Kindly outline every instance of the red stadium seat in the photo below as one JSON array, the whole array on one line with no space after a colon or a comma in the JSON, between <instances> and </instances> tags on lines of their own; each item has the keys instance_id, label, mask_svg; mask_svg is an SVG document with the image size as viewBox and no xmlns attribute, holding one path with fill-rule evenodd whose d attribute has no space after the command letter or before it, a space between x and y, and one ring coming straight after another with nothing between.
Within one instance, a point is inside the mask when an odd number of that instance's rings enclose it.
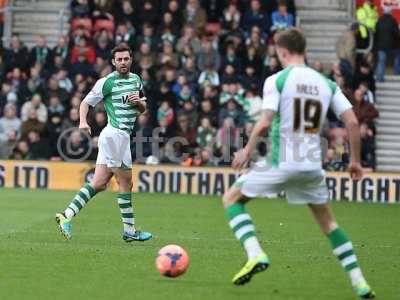
<instances>
[{"instance_id":1,"label":"red stadium seat","mask_svg":"<svg viewBox=\"0 0 400 300\"><path fill-rule=\"evenodd\" d=\"M95 32L98 32L104 29L109 33L113 34L115 29L115 25L113 21L111 20L104 19L100 19L96 21L94 27Z\"/></svg>"},{"instance_id":2,"label":"red stadium seat","mask_svg":"<svg viewBox=\"0 0 400 300\"><path fill-rule=\"evenodd\" d=\"M93 27L93 26L92 22L90 18L74 18L71 23L71 31L75 31L78 28L82 27L86 30L90 32L92 31Z\"/></svg>"}]
</instances>

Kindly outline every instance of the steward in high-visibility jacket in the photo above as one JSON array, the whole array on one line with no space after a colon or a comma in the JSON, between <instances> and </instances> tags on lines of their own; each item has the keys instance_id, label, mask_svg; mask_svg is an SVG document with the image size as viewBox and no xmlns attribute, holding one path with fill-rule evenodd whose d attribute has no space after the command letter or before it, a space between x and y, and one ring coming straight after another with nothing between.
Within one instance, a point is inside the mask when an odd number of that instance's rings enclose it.
<instances>
[{"instance_id":1,"label":"steward in high-visibility jacket","mask_svg":"<svg viewBox=\"0 0 400 300\"><path fill-rule=\"evenodd\" d=\"M358 8L356 12L356 17L361 26L359 28L361 36L364 39L368 37L368 32L367 28L374 32L378 18L378 11L376 6L374 5L372 0L366 0L363 5Z\"/></svg>"}]
</instances>

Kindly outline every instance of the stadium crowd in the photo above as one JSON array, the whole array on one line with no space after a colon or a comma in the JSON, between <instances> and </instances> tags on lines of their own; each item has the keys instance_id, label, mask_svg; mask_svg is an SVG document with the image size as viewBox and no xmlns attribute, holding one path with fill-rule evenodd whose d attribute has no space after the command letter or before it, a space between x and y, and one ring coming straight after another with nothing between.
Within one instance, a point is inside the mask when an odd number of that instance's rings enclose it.
<instances>
[{"instance_id":1,"label":"stadium crowd","mask_svg":"<svg viewBox=\"0 0 400 300\"><path fill-rule=\"evenodd\" d=\"M136 152L136 143L132 143L134 160L139 163L178 163L189 166L229 164L231 155L247 137L257 119L262 100L262 85L265 78L281 70L274 48L273 37L275 33L295 25L296 9L293 0L284 1L235 0L229 1L205 0L146 0L136 1L124 0L107 1L74 0L70 2L71 14L71 30L69 35L60 37L56 46L50 50L44 36L38 36L36 45L28 51L17 36L13 37L9 48L2 49L0 69L1 82L0 101L0 158L61 160L60 151L68 157L79 159L92 147L89 159L95 160L98 136L108 120L100 103L91 114L92 137L88 140L75 130L71 129L70 144L57 143L62 132L79 125L79 104L97 79L112 72L110 53L114 45L125 41L134 51L133 71L141 76L148 101L148 112L138 117L135 135L147 138L157 137L161 147L159 153L155 153L150 139ZM338 56L341 60L330 70L324 70L325 62L315 61L312 67L336 81L351 101L361 124L363 166L372 170L375 166L374 135L375 129L373 121L378 115L375 105L375 61L373 52L356 57L353 43L362 32L356 25L343 35L343 42L338 44ZM324 164L327 170L345 170L348 157L348 147L346 129L331 113L322 134L328 139L328 149ZM166 143L172 136L185 138L188 143ZM189 157L181 161L170 161L170 157L180 157L182 153L190 153ZM380 33L378 20L376 35ZM378 51L380 64L382 55Z\"/></svg>"}]
</instances>

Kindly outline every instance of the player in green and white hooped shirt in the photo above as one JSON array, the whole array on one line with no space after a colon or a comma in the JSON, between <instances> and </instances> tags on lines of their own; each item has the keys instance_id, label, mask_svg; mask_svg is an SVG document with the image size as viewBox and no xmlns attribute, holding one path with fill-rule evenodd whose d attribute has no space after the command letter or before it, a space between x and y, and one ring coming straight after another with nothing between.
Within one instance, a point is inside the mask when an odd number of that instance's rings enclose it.
<instances>
[{"instance_id":1,"label":"player in green and white hooped shirt","mask_svg":"<svg viewBox=\"0 0 400 300\"><path fill-rule=\"evenodd\" d=\"M244 267L233 277L233 283L239 285L249 282L253 275L266 269L271 261L260 246L251 217L246 211L244 205L251 198L273 194L285 191L289 203L307 204L324 233L330 241L334 254L339 260L343 268L350 278L353 287L358 296L365 298L374 298L375 294L367 283L361 271L352 243L344 231L338 226L329 203L329 196L321 163L320 131L330 107L345 124L349 134L351 153L349 169L351 179L358 180L362 178L362 169L360 163L360 134L357 120L349 102L336 84L305 65L305 38L298 29L290 29L278 34L276 39L277 51L280 60L286 69L266 79L264 86L262 111L260 119L255 126L245 148L236 153L232 166L240 170L248 163L250 156L256 147L258 138L266 134L267 129L271 126L270 136L272 140L272 146L268 160L259 162L246 173L242 175L223 197L223 202L230 227L247 252L248 260Z\"/></svg>"},{"instance_id":2,"label":"player in green and white hooped shirt","mask_svg":"<svg viewBox=\"0 0 400 300\"><path fill-rule=\"evenodd\" d=\"M108 123L99 136L98 145L98 154L94 176L91 182L84 185L75 196L63 213L56 214L56 220L63 236L67 239L71 239L71 221L98 192L105 190L108 183L114 174L119 185L119 192L117 198L123 224L123 238L126 242L137 241L144 241L152 238L152 233L136 230L132 202L132 166L130 146L130 137L136 117L147 109L140 76L130 73L132 62L132 50L125 44L121 44L112 49L112 62L115 67L116 71L98 80L92 89L82 102L80 106L80 129L90 134L91 130L87 122L87 117L89 106L94 106L102 100L108 117Z\"/></svg>"}]
</instances>

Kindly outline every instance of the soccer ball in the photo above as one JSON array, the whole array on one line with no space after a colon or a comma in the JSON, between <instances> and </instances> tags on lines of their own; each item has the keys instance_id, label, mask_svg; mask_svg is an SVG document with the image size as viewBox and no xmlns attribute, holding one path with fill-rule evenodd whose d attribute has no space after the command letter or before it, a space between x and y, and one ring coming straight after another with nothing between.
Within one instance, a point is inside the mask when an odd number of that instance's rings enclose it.
<instances>
[{"instance_id":1,"label":"soccer ball","mask_svg":"<svg viewBox=\"0 0 400 300\"><path fill-rule=\"evenodd\" d=\"M156 266L159 272L163 275L169 277L176 277L182 275L187 269L189 265L189 258L187 252L181 247L177 245L168 245L158 250L158 255L156 259Z\"/></svg>"}]
</instances>

